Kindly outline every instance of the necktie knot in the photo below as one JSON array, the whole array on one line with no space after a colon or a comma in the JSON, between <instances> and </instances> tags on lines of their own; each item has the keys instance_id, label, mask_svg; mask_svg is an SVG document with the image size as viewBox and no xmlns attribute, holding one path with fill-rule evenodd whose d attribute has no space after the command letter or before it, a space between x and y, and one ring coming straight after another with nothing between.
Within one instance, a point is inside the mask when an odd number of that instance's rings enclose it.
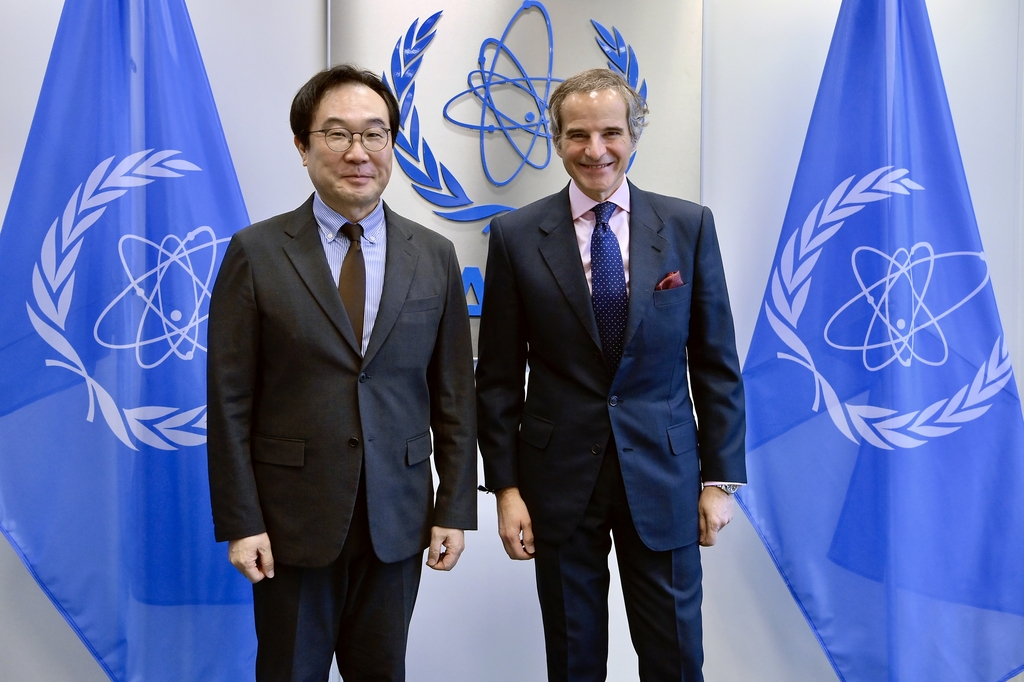
<instances>
[{"instance_id":1,"label":"necktie knot","mask_svg":"<svg viewBox=\"0 0 1024 682\"><path fill-rule=\"evenodd\" d=\"M363 227L357 223L347 223L341 227L341 231L352 243L356 248L360 248L360 242L363 232Z\"/></svg>"},{"instance_id":2,"label":"necktie knot","mask_svg":"<svg viewBox=\"0 0 1024 682\"><path fill-rule=\"evenodd\" d=\"M616 205L612 202L603 202L596 205L592 209L595 215L596 221L595 226L608 225L610 218L615 211Z\"/></svg>"}]
</instances>

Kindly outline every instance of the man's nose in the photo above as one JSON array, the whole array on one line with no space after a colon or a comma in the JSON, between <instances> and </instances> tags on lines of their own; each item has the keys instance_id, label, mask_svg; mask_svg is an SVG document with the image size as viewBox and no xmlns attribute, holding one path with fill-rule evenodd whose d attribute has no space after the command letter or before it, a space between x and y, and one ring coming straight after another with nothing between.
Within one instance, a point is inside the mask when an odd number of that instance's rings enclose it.
<instances>
[{"instance_id":1,"label":"man's nose","mask_svg":"<svg viewBox=\"0 0 1024 682\"><path fill-rule=\"evenodd\" d=\"M344 152L344 158L351 163L360 163L369 159L368 153L362 144L361 135L355 134L350 148Z\"/></svg>"},{"instance_id":2,"label":"man's nose","mask_svg":"<svg viewBox=\"0 0 1024 682\"><path fill-rule=\"evenodd\" d=\"M586 150L588 157L596 160L603 156L606 148L603 141L599 135L590 136Z\"/></svg>"}]
</instances>

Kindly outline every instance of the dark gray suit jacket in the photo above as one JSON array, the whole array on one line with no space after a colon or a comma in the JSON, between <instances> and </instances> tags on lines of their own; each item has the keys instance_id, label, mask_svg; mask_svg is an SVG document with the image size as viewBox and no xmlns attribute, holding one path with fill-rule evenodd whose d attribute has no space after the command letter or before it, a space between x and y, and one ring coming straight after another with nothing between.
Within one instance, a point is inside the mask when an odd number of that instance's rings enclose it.
<instances>
[{"instance_id":1,"label":"dark gray suit jacket","mask_svg":"<svg viewBox=\"0 0 1024 682\"><path fill-rule=\"evenodd\" d=\"M426 547L431 525L472 530L476 525L476 463L473 370L469 321L461 274L453 245L442 236L385 209L387 236L386 269L381 302L365 357L359 356L359 346L329 270L309 198L299 209L240 230L230 242L212 294L209 327L208 384L209 473L216 538L219 542L268 532L275 561L298 566L323 566L335 560L344 542L364 464L370 530L375 552L385 563L405 559ZM439 484L435 498L430 464L431 434Z\"/></svg>"},{"instance_id":2,"label":"dark gray suit jacket","mask_svg":"<svg viewBox=\"0 0 1024 682\"><path fill-rule=\"evenodd\" d=\"M639 537L656 552L681 547L698 539L698 500L702 481L746 482L744 399L725 278L711 211L690 202L645 192L630 184L629 300L622 361L614 375L605 362L571 216L568 189L492 221L479 343L477 380L480 445L488 488L518 486L530 513L535 535L549 543L561 543L578 524L591 497L610 434L614 434L630 508ZM684 286L656 292L660 279L679 270ZM529 361L529 395L524 392L524 371Z\"/></svg>"}]
</instances>

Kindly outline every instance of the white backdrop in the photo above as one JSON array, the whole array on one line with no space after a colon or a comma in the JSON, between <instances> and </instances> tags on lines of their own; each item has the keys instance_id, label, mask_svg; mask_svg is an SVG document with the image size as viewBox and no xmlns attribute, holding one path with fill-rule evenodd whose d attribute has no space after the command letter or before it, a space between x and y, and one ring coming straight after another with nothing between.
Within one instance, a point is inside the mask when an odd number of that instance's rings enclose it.
<instances>
[{"instance_id":1,"label":"white backdrop","mask_svg":"<svg viewBox=\"0 0 1024 682\"><path fill-rule=\"evenodd\" d=\"M701 163L702 200L716 210L742 355L746 352L779 233L806 128L839 5L838 0L713 0L704 6L703 145ZM1024 335L1020 272L1024 153L1020 0L986 0L980 3L928 0L936 39L971 190L1012 355L1020 367ZM326 61L324 0L189 0L190 9L251 218L257 220L294 207L311 189L293 148L287 124L288 105L295 89ZM543 654L531 565L506 561L495 534L492 498L481 497L480 532L469 535L467 552L455 573L440 576L426 570L410 640L410 681L509 682L543 679ZM722 536L718 547L704 551L706 674L709 681L759 681L814 682L836 678L747 521L740 515ZM0 681L95 682L106 679L8 547L0 541ZM59 15L60 0L6 0L0 7L0 213L6 210ZM637 679L618 597L614 594L613 637L609 680ZM389 19L383 45L389 51L408 22ZM663 122L672 112L655 110ZM397 168L392 182L404 177Z\"/></svg>"}]
</instances>

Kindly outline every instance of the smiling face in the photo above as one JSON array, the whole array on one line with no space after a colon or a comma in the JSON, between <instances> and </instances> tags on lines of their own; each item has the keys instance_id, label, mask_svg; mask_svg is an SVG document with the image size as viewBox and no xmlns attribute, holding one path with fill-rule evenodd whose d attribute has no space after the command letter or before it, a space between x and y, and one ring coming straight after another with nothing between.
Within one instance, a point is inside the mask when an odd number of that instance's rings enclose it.
<instances>
[{"instance_id":1,"label":"smiling face","mask_svg":"<svg viewBox=\"0 0 1024 682\"><path fill-rule=\"evenodd\" d=\"M389 180L392 168L393 146L391 138L382 150L368 153L357 136L350 148L344 152L335 152L327 147L323 134L310 134L308 147L296 136L295 143L313 184L323 201L331 208L352 222L357 222L367 216L376 206ZM320 101L310 126L311 131L341 127L357 133L372 127L389 128L387 104L380 95L361 83L347 83L327 92Z\"/></svg>"},{"instance_id":2,"label":"smiling face","mask_svg":"<svg viewBox=\"0 0 1024 682\"><path fill-rule=\"evenodd\" d=\"M629 133L626 103L616 91L607 89L590 92L576 92L567 96L561 107L559 128L562 133L556 143L556 150L570 176L587 196L596 201L604 201L621 185L634 147Z\"/></svg>"}]
</instances>

